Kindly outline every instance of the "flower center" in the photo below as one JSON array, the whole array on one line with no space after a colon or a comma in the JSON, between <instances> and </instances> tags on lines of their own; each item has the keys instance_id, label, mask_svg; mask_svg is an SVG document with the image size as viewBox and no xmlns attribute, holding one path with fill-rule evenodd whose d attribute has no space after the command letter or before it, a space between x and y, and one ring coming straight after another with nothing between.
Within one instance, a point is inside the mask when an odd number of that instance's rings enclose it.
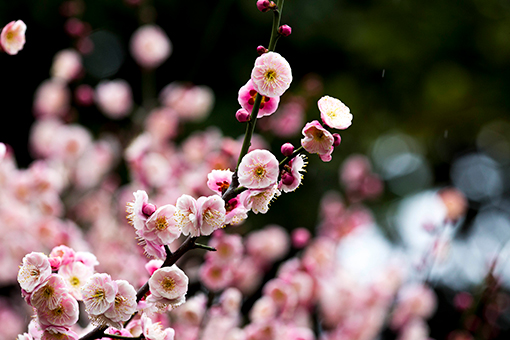
<instances>
[{"instance_id":1,"label":"flower center","mask_svg":"<svg viewBox=\"0 0 510 340\"><path fill-rule=\"evenodd\" d=\"M268 69L264 75L264 79L265 77L266 82L274 82L276 78L277 74L275 70L271 69Z\"/></svg>"},{"instance_id":2,"label":"flower center","mask_svg":"<svg viewBox=\"0 0 510 340\"><path fill-rule=\"evenodd\" d=\"M54 290L52 286L48 285L44 288L43 292L43 296L47 299L48 299L54 294Z\"/></svg>"},{"instance_id":3,"label":"flower center","mask_svg":"<svg viewBox=\"0 0 510 340\"><path fill-rule=\"evenodd\" d=\"M264 177L266 173L266 169L262 166L261 167L260 165L255 168L254 173L258 178L260 178Z\"/></svg>"},{"instance_id":4,"label":"flower center","mask_svg":"<svg viewBox=\"0 0 510 340\"><path fill-rule=\"evenodd\" d=\"M15 37L14 36L13 32L8 32L6 36L7 40L11 40Z\"/></svg>"},{"instance_id":5,"label":"flower center","mask_svg":"<svg viewBox=\"0 0 510 340\"><path fill-rule=\"evenodd\" d=\"M75 276L70 279L70 284L74 287L76 287L80 285L80 281L78 277Z\"/></svg>"},{"instance_id":6,"label":"flower center","mask_svg":"<svg viewBox=\"0 0 510 340\"><path fill-rule=\"evenodd\" d=\"M171 278L166 277L162 280L161 285L166 291L170 291L174 290L175 286L176 286L175 281L175 280Z\"/></svg>"},{"instance_id":7,"label":"flower center","mask_svg":"<svg viewBox=\"0 0 510 340\"><path fill-rule=\"evenodd\" d=\"M167 229L168 225L168 224L167 220L165 216L161 216L156 219L156 229L160 231L165 230Z\"/></svg>"}]
</instances>

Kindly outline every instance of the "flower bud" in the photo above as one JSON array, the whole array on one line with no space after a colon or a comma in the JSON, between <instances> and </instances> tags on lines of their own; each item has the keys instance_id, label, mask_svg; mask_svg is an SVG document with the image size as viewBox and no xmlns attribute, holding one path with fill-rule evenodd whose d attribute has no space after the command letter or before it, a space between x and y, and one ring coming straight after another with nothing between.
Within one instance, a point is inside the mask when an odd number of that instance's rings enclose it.
<instances>
[{"instance_id":1,"label":"flower bud","mask_svg":"<svg viewBox=\"0 0 510 340\"><path fill-rule=\"evenodd\" d=\"M236 112L236 116L235 114L237 120L242 123L247 122L250 120L250 113L244 109L240 109Z\"/></svg>"},{"instance_id":2,"label":"flower bud","mask_svg":"<svg viewBox=\"0 0 510 340\"><path fill-rule=\"evenodd\" d=\"M285 172L284 172L281 177L282 183L285 185L289 185L293 183L294 182L294 178L291 173Z\"/></svg>"},{"instance_id":3,"label":"flower bud","mask_svg":"<svg viewBox=\"0 0 510 340\"><path fill-rule=\"evenodd\" d=\"M340 145L341 141L341 137L338 133L334 133L333 136L334 139L333 146L336 147L339 145Z\"/></svg>"},{"instance_id":4,"label":"flower bud","mask_svg":"<svg viewBox=\"0 0 510 340\"><path fill-rule=\"evenodd\" d=\"M286 143L281 146L281 151L283 155L287 157L291 156L294 150L294 146L290 143Z\"/></svg>"},{"instance_id":5,"label":"flower bud","mask_svg":"<svg viewBox=\"0 0 510 340\"><path fill-rule=\"evenodd\" d=\"M256 4L258 9L262 12L267 12L270 8L270 1L266 0L258 0Z\"/></svg>"},{"instance_id":6,"label":"flower bud","mask_svg":"<svg viewBox=\"0 0 510 340\"><path fill-rule=\"evenodd\" d=\"M285 24L285 25L280 26L278 30L279 34L285 37L289 36L291 34L292 30L290 26Z\"/></svg>"},{"instance_id":7,"label":"flower bud","mask_svg":"<svg viewBox=\"0 0 510 340\"><path fill-rule=\"evenodd\" d=\"M261 45L260 44L257 48L257 52L260 56L261 55L268 52L268 49Z\"/></svg>"},{"instance_id":8,"label":"flower bud","mask_svg":"<svg viewBox=\"0 0 510 340\"><path fill-rule=\"evenodd\" d=\"M143 205L142 210L143 214L145 214L147 216L151 216L156 210L157 209L155 205L150 203L148 203Z\"/></svg>"}]
</instances>

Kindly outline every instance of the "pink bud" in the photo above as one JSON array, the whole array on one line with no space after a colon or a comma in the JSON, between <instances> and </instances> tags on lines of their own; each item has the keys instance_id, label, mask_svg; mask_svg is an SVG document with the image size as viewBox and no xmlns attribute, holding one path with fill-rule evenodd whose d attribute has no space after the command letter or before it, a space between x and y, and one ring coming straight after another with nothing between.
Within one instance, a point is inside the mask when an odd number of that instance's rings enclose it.
<instances>
[{"instance_id":1,"label":"pink bud","mask_svg":"<svg viewBox=\"0 0 510 340\"><path fill-rule=\"evenodd\" d=\"M281 146L281 151L283 155L287 157L291 156L294 150L294 146L290 143L286 143Z\"/></svg>"},{"instance_id":2,"label":"pink bud","mask_svg":"<svg viewBox=\"0 0 510 340\"><path fill-rule=\"evenodd\" d=\"M292 231L291 237L293 246L298 249L303 248L307 245L311 237L311 234L309 230L304 228L297 228Z\"/></svg>"},{"instance_id":3,"label":"pink bud","mask_svg":"<svg viewBox=\"0 0 510 340\"><path fill-rule=\"evenodd\" d=\"M334 133L333 136L334 139L333 146L336 147L339 145L340 145L341 141L341 137L338 133Z\"/></svg>"},{"instance_id":4,"label":"pink bud","mask_svg":"<svg viewBox=\"0 0 510 340\"><path fill-rule=\"evenodd\" d=\"M268 52L268 48L267 50L264 46L260 45L257 48L257 52L260 56L261 55Z\"/></svg>"},{"instance_id":5,"label":"pink bud","mask_svg":"<svg viewBox=\"0 0 510 340\"><path fill-rule=\"evenodd\" d=\"M84 84L82 84L75 88L75 99L79 105L84 106L89 106L93 104L94 102L94 90L90 85Z\"/></svg>"},{"instance_id":6,"label":"pink bud","mask_svg":"<svg viewBox=\"0 0 510 340\"><path fill-rule=\"evenodd\" d=\"M236 112L236 116L235 114L237 120L242 123L244 122L248 122L250 119L250 113L244 109L240 109Z\"/></svg>"},{"instance_id":7,"label":"pink bud","mask_svg":"<svg viewBox=\"0 0 510 340\"><path fill-rule=\"evenodd\" d=\"M270 8L270 1L266 0L258 0L256 4L258 9L262 12L267 12Z\"/></svg>"},{"instance_id":8,"label":"pink bud","mask_svg":"<svg viewBox=\"0 0 510 340\"><path fill-rule=\"evenodd\" d=\"M279 34L285 37L289 36L291 34L292 30L290 26L285 24L285 25L280 26L278 30Z\"/></svg>"},{"instance_id":9,"label":"pink bud","mask_svg":"<svg viewBox=\"0 0 510 340\"><path fill-rule=\"evenodd\" d=\"M294 182L294 178L291 173L285 172L284 172L281 177L282 183L285 185L289 185L293 183Z\"/></svg>"},{"instance_id":10,"label":"pink bud","mask_svg":"<svg viewBox=\"0 0 510 340\"><path fill-rule=\"evenodd\" d=\"M150 203L146 203L148 204L144 204L142 208L142 212L147 216L151 216L156 210L157 209L155 205Z\"/></svg>"}]
</instances>

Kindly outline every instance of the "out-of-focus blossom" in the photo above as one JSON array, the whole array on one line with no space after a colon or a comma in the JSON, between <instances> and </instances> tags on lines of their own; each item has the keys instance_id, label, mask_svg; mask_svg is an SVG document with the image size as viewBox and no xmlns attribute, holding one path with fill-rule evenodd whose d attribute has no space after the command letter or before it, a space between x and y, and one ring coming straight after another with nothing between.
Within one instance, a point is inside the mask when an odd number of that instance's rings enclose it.
<instances>
[{"instance_id":1,"label":"out-of-focus blossom","mask_svg":"<svg viewBox=\"0 0 510 340\"><path fill-rule=\"evenodd\" d=\"M301 129L304 123L305 113L305 105L301 100L294 98L283 103L275 114L271 116L267 122L267 130L268 129L277 136L284 138L290 137L296 135ZM266 123L263 119L260 124Z\"/></svg>"},{"instance_id":2,"label":"out-of-focus blossom","mask_svg":"<svg viewBox=\"0 0 510 340\"><path fill-rule=\"evenodd\" d=\"M172 46L168 37L161 27L151 24L153 25L144 25L137 29L133 34L130 41L130 50L133 57L140 66L150 69L156 68L162 64L170 55L172 51Z\"/></svg>"},{"instance_id":3,"label":"out-of-focus blossom","mask_svg":"<svg viewBox=\"0 0 510 340\"><path fill-rule=\"evenodd\" d=\"M304 137L301 141L301 144L306 151L310 153L318 153L321 159L326 162L331 160L331 153L333 152L334 146L333 148L334 139L331 133L322 127L320 123L316 120L315 120L306 124L302 131Z\"/></svg>"},{"instance_id":4,"label":"out-of-focus blossom","mask_svg":"<svg viewBox=\"0 0 510 340\"><path fill-rule=\"evenodd\" d=\"M0 142L0 162L2 161L5 156L7 152L7 148L5 144Z\"/></svg>"},{"instance_id":5,"label":"out-of-focus blossom","mask_svg":"<svg viewBox=\"0 0 510 340\"><path fill-rule=\"evenodd\" d=\"M382 192L384 187L381 178L377 174L372 172L372 167L369 160L366 156L359 154L353 154L344 161L340 169L340 180L345 188L348 199L352 202L356 202L364 200L377 198Z\"/></svg>"},{"instance_id":6,"label":"out-of-focus blossom","mask_svg":"<svg viewBox=\"0 0 510 340\"><path fill-rule=\"evenodd\" d=\"M29 293L33 291L37 287L41 284L46 281L51 274L51 267L47 256L42 253L36 252L32 252L24 257L22 261L22 265L19 270L17 279L20 285L23 290Z\"/></svg>"},{"instance_id":7,"label":"out-of-focus blossom","mask_svg":"<svg viewBox=\"0 0 510 340\"><path fill-rule=\"evenodd\" d=\"M321 118L324 123L329 127L342 130L348 128L352 123L352 119L353 117L348 107L339 100L335 98L328 96L323 96L318 102L318 106L321 113Z\"/></svg>"},{"instance_id":8,"label":"out-of-focus blossom","mask_svg":"<svg viewBox=\"0 0 510 340\"><path fill-rule=\"evenodd\" d=\"M95 100L100 110L108 117L114 119L118 119L126 117L130 112L133 105L132 92L129 83L121 79L114 80L103 80L96 86Z\"/></svg>"},{"instance_id":9,"label":"out-of-focus blossom","mask_svg":"<svg viewBox=\"0 0 510 340\"><path fill-rule=\"evenodd\" d=\"M292 73L291 68L286 59L276 52L269 52L263 54L256 59L254 67L251 74L251 80L256 91L263 96L272 97L279 97L289 88L292 81Z\"/></svg>"},{"instance_id":10,"label":"out-of-focus blossom","mask_svg":"<svg viewBox=\"0 0 510 340\"><path fill-rule=\"evenodd\" d=\"M33 108L35 116L42 118L61 117L68 113L70 106L71 94L65 82L57 78L52 78L41 83L34 94L34 101Z\"/></svg>"},{"instance_id":11,"label":"out-of-focus blossom","mask_svg":"<svg viewBox=\"0 0 510 340\"><path fill-rule=\"evenodd\" d=\"M270 152L266 150L255 150L250 152L244 156L239 165L239 169L238 173L240 185L250 189L259 189L266 188L275 183L278 177L279 169L279 163L275 156Z\"/></svg>"},{"instance_id":12,"label":"out-of-focus blossom","mask_svg":"<svg viewBox=\"0 0 510 340\"><path fill-rule=\"evenodd\" d=\"M268 225L262 229L249 234L246 239L246 250L258 263L265 264L277 261L282 258L288 251L290 247L290 239L288 234L281 226L275 225Z\"/></svg>"},{"instance_id":13,"label":"out-of-focus blossom","mask_svg":"<svg viewBox=\"0 0 510 340\"><path fill-rule=\"evenodd\" d=\"M72 49L66 49L56 53L53 59L53 63L50 70L50 76L61 79L64 81L69 82L77 78L82 70L82 63L80 54L76 50Z\"/></svg>"},{"instance_id":14,"label":"out-of-focus blossom","mask_svg":"<svg viewBox=\"0 0 510 340\"><path fill-rule=\"evenodd\" d=\"M210 246L216 249L216 251L206 253L206 260L221 263L233 263L240 259L242 255L244 249L241 236L237 234L226 234L219 231L214 233L209 242L209 246Z\"/></svg>"},{"instance_id":15,"label":"out-of-focus blossom","mask_svg":"<svg viewBox=\"0 0 510 340\"><path fill-rule=\"evenodd\" d=\"M437 299L436 295L432 289L424 284L418 283L410 283L403 287L399 292L397 299L397 304L392 316L391 325L394 329L398 329L410 321L416 318L425 319L430 317L435 311L437 307Z\"/></svg>"},{"instance_id":16,"label":"out-of-focus blossom","mask_svg":"<svg viewBox=\"0 0 510 340\"><path fill-rule=\"evenodd\" d=\"M459 190L455 188L451 187L452 188L446 188L439 191L439 195L446 208L447 214L446 218L450 221L456 221L463 216L464 216L468 207L468 203L466 198L464 194Z\"/></svg>"},{"instance_id":17,"label":"out-of-focus blossom","mask_svg":"<svg viewBox=\"0 0 510 340\"><path fill-rule=\"evenodd\" d=\"M238 94L238 101L242 108L246 110L249 114L252 112L256 97L257 93L253 84L251 78L247 83L240 88ZM278 106L280 99L279 97L267 97L262 95L262 97L257 116L257 118L261 118L265 116L268 116L275 112Z\"/></svg>"},{"instance_id":18,"label":"out-of-focus blossom","mask_svg":"<svg viewBox=\"0 0 510 340\"><path fill-rule=\"evenodd\" d=\"M16 20L18 21L13 21L4 26L0 35L0 41L2 49L7 53L11 55L16 55L23 47L25 43L25 34L27 26L22 20Z\"/></svg>"},{"instance_id":19,"label":"out-of-focus blossom","mask_svg":"<svg viewBox=\"0 0 510 340\"><path fill-rule=\"evenodd\" d=\"M89 85L85 84L81 84L75 88L74 97L78 105L85 106L89 106L93 104L94 102L94 89Z\"/></svg>"},{"instance_id":20,"label":"out-of-focus blossom","mask_svg":"<svg viewBox=\"0 0 510 340\"><path fill-rule=\"evenodd\" d=\"M178 120L177 113L173 110L167 107L163 107L151 111L146 121L146 129L158 142L163 142L169 139L176 137L178 132Z\"/></svg>"},{"instance_id":21,"label":"out-of-focus blossom","mask_svg":"<svg viewBox=\"0 0 510 340\"><path fill-rule=\"evenodd\" d=\"M207 261L200 267L200 278L202 283L209 289L214 291L218 291L224 289L230 285L232 281L233 277L232 268L228 265L211 261Z\"/></svg>"},{"instance_id":22,"label":"out-of-focus blossom","mask_svg":"<svg viewBox=\"0 0 510 340\"><path fill-rule=\"evenodd\" d=\"M163 88L160 94L160 102L164 105L175 110L178 114L180 119L187 121L201 121L208 116L214 104L214 94L211 88L203 85L199 86L199 85L186 84L178 82L173 82Z\"/></svg>"}]
</instances>

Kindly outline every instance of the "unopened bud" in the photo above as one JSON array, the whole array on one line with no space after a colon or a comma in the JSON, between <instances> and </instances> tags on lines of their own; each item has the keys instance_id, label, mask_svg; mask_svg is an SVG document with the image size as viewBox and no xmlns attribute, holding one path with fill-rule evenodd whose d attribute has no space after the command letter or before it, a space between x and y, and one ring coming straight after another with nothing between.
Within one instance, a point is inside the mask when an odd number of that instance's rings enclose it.
<instances>
[{"instance_id":1,"label":"unopened bud","mask_svg":"<svg viewBox=\"0 0 510 340\"><path fill-rule=\"evenodd\" d=\"M242 123L247 122L250 120L250 112L249 114L247 110L241 108L241 109L238 110L235 115L237 120Z\"/></svg>"},{"instance_id":2,"label":"unopened bud","mask_svg":"<svg viewBox=\"0 0 510 340\"><path fill-rule=\"evenodd\" d=\"M338 133L334 133L333 136L334 139L333 146L336 147L339 145L340 145L341 141L341 137Z\"/></svg>"},{"instance_id":3,"label":"unopened bud","mask_svg":"<svg viewBox=\"0 0 510 340\"><path fill-rule=\"evenodd\" d=\"M266 0L258 0L256 4L258 9L262 12L267 12L270 8L270 1Z\"/></svg>"},{"instance_id":4,"label":"unopened bud","mask_svg":"<svg viewBox=\"0 0 510 340\"><path fill-rule=\"evenodd\" d=\"M146 205L145 203L143 207L142 208L142 212L147 216L151 216L156 210L156 206L154 204L148 203Z\"/></svg>"},{"instance_id":5,"label":"unopened bud","mask_svg":"<svg viewBox=\"0 0 510 340\"><path fill-rule=\"evenodd\" d=\"M257 47L257 52L260 56L261 55L268 52L268 49L261 45Z\"/></svg>"},{"instance_id":6,"label":"unopened bud","mask_svg":"<svg viewBox=\"0 0 510 340\"><path fill-rule=\"evenodd\" d=\"M285 37L289 36L291 34L292 30L290 26L285 24L285 25L280 26L278 30L279 34Z\"/></svg>"},{"instance_id":7,"label":"unopened bud","mask_svg":"<svg viewBox=\"0 0 510 340\"><path fill-rule=\"evenodd\" d=\"M290 143L286 143L281 146L281 151L283 155L287 157L291 156L294 150L294 146Z\"/></svg>"},{"instance_id":8,"label":"unopened bud","mask_svg":"<svg viewBox=\"0 0 510 340\"><path fill-rule=\"evenodd\" d=\"M284 172L281 177L282 183L285 185L289 185L293 183L294 182L294 178L293 175L287 172Z\"/></svg>"}]
</instances>

